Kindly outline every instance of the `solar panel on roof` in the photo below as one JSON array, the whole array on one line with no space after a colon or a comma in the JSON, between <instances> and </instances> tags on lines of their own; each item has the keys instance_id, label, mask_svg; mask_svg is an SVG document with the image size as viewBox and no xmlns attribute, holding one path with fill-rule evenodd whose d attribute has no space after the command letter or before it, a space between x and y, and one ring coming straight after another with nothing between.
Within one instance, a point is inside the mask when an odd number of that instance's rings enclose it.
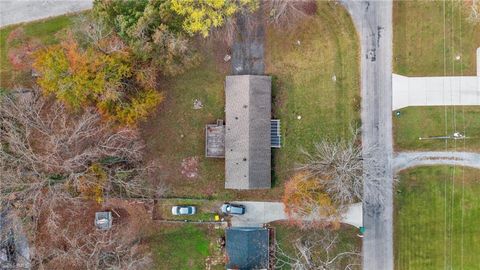
<instances>
[{"instance_id":1,"label":"solar panel on roof","mask_svg":"<svg viewBox=\"0 0 480 270\"><path fill-rule=\"evenodd\" d=\"M280 120L276 119L272 119L271 122L271 147L274 148L279 148L281 147L281 143L280 124Z\"/></svg>"}]
</instances>

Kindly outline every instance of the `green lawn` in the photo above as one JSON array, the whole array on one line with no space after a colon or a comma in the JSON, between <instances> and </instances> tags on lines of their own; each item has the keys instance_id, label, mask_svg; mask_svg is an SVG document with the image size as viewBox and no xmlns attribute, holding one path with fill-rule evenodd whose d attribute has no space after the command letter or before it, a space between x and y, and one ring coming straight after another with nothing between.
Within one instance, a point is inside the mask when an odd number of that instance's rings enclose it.
<instances>
[{"instance_id":1,"label":"green lawn","mask_svg":"<svg viewBox=\"0 0 480 270\"><path fill-rule=\"evenodd\" d=\"M11 87L12 73L11 66L7 58L9 47L21 45L23 44L8 44L7 39L10 33L17 28L20 27L24 28L25 36L29 39L35 40L44 45L50 45L58 42L57 33L71 26L73 23L75 15L70 14L32 22L13 25L4 27L0 29L0 87Z\"/></svg>"},{"instance_id":2,"label":"green lawn","mask_svg":"<svg viewBox=\"0 0 480 270\"><path fill-rule=\"evenodd\" d=\"M323 228L304 230L300 230L297 226L292 226L282 222L276 222L272 224L275 229L276 240L282 250L289 256L294 256L296 251L294 244L296 240L300 238L304 239L313 235L319 239L323 236L328 229ZM357 237L358 230L350 226L344 225L337 231L334 232L338 234L338 241L336 247L330 254L334 256L339 253L344 252L350 252L354 250L360 253L361 249L361 238ZM324 260L326 257L323 249L318 249L313 251L316 256L321 256ZM281 265L277 264L277 269L286 270L292 269L288 265L280 267ZM339 262L342 267L336 268L334 269L345 269L346 266L345 261ZM355 266L351 269L362 269L358 266Z\"/></svg>"},{"instance_id":3,"label":"green lawn","mask_svg":"<svg viewBox=\"0 0 480 270\"><path fill-rule=\"evenodd\" d=\"M303 148L308 150L313 148L314 143L326 138L345 138L350 136L350 126L360 127L359 110L360 106L358 41L354 26L348 14L342 6L329 2L319 1L318 6L318 15L298 28L287 33L281 30L268 28L266 42L266 56L267 72L274 77L273 91L274 99L274 117L281 119L283 144L281 150L274 150L274 160L277 186L282 186L285 181L291 174L296 162L300 161L299 149ZM299 46L297 40L301 42Z\"/></svg>"},{"instance_id":4,"label":"green lawn","mask_svg":"<svg viewBox=\"0 0 480 270\"><path fill-rule=\"evenodd\" d=\"M400 110L401 114L399 117L393 115L394 134L395 146L397 150L451 150L456 149L459 151L475 151L480 149L480 107L470 107L457 106L453 107L411 107ZM470 138L463 140L442 139L426 140L419 140L419 137L444 136L447 134L451 136L455 132L460 132Z\"/></svg>"},{"instance_id":5,"label":"green lawn","mask_svg":"<svg viewBox=\"0 0 480 270\"><path fill-rule=\"evenodd\" d=\"M476 50L480 45L480 24L475 25L465 19L468 17L468 10L461 1L394 1L394 72L404 75L413 76L476 75ZM464 150L480 150L480 121L478 115L480 109L476 107L456 107L420 107L401 109L402 114L398 119L395 115L393 121L395 145L398 150L450 150L454 148ZM432 140L418 141L419 137L439 136L452 135L455 131L464 133L471 138L464 141L440 140ZM458 55L462 56L460 60L454 59Z\"/></svg>"},{"instance_id":6,"label":"green lawn","mask_svg":"<svg viewBox=\"0 0 480 270\"><path fill-rule=\"evenodd\" d=\"M394 1L393 16L394 30L394 72L404 75L413 76L440 75L476 75L476 50L480 45L480 24L475 25L465 19L468 17L468 10L461 1L432 1L416 0L414 1ZM461 56L461 60L454 60L457 55Z\"/></svg>"},{"instance_id":7,"label":"green lawn","mask_svg":"<svg viewBox=\"0 0 480 270\"><path fill-rule=\"evenodd\" d=\"M164 84L167 96L166 100L160 107L157 113L148 119L142 126L142 132L147 144L148 158L159 160L163 168L163 174L158 177L170 185L169 196L211 198L224 197L229 194L224 188L224 159L218 159L204 158L205 153L204 129L206 124L215 123L216 119L224 119L224 81L227 73L218 69L213 54L205 50L204 59L201 65L180 76L171 79ZM181 174L181 166L182 160L189 157L198 157L198 177L190 179ZM198 110L192 109L195 98L203 102L203 108Z\"/></svg>"},{"instance_id":8,"label":"green lawn","mask_svg":"<svg viewBox=\"0 0 480 270\"><path fill-rule=\"evenodd\" d=\"M480 219L480 179L478 170L456 167L421 167L400 174L400 181L395 194L394 238L395 242L395 268L400 270L419 269L425 270L448 269L477 269L480 264L480 230L478 223Z\"/></svg>"},{"instance_id":9,"label":"green lawn","mask_svg":"<svg viewBox=\"0 0 480 270\"><path fill-rule=\"evenodd\" d=\"M202 270L205 269L206 258L214 254L218 256L219 249L216 245L216 241L223 231L201 226L185 225L176 225L174 226L163 226L160 230L151 240L151 250L153 257L154 265L154 269Z\"/></svg>"},{"instance_id":10,"label":"green lawn","mask_svg":"<svg viewBox=\"0 0 480 270\"><path fill-rule=\"evenodd\" d=\"M155 210L156 210L156 218L160 219L169 220L182 220L197 221L215 221L215 217L216 215L220 216L220 208L223 202L219 201L207 200L185 199L162 199L157 202ZM192 215L173 215L171 211L173 206L196 206L196 214Z\"/></svg>"},{"instance_id":11,"label":"green lawn","mask_svg":"<svg viewBox=\"0 0 480 270\"><path fill-rule=\"evenodd\" d=\"M299 148L311 149L315 142L327 137L332 138L345 137L349 135L349 126L359 122L359 70L357 37L352 23L347 13L340 5L319 1L319 10L316 16L288 33L268 27L265 48L266 73L273 76L273 103L274 117L282 120L282 149L274 151L274 175L273 188L269 190L238 192L224 189L224 159L204 159L204 126L208 123L215 123L216 119L224 119L224 80L229 70L222 58L228 51L217 43L208 43L201 46L204 60L200 66L187 72L183 75L169 80L164 84L168 97L157 113L142 126L142 132L147 144L149 159L158 159L163 167L162 174L157 177L170 184L169 196L208 198L221 200L240 199L279 200L283 191L283 184L290 175L299 156ZM181 174L181 164L183 159L196 156L199 160L198 166L199 178L188 179ZM193 109L194 99L202 100L204 107L198 111ZM301 46L296 45L297 40L301 40ZM336 81L331 80L336 75ZM302 120L296 119L300 115Z\"/></svg>"}]
</instances>

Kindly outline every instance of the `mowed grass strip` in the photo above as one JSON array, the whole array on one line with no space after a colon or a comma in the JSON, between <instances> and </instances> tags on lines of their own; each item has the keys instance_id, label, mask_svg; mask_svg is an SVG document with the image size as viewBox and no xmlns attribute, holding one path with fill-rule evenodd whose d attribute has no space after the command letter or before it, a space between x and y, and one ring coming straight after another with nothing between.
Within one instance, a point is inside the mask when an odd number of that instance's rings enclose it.
<instances>
[{"instance_id":1,"label":"mowed grass strip","mask_svg":"<svg viewBox=\"0 0 480 270\"><path fill-rule=\"evenodd\" d=\"M329 2L319 1L317 15L297 28L287 32L283 30L268 28L266 42L266 59L267 73L274 77L273 91L274 99L274 118L281 119L282 133L282 148L274 151L275 187L282 187L293 171L295 163L301 160L300 149L311 150L316 142L326 139L350 138L351 134L350 127L359 126L360 91L359 87L359 51L357 35L353 24L346 10L340 5Z\"/></svg>"},{"instance_id":2,"label":"mowed grass strip","mask_svg":"<svg viewBox=\"0 0 480 270\"><path fill-rule=\"evenodd\" d=\"M161 231L152 238L151 250L152 252L155 269L201 270L205 269L205 260L210 254L210 240L208 237L207 229L199 226L187 225L176 225L174 226L162 227Z\"/></svg>"},{"instance_id":3,"label":"mowed grass strip","mask_svg":"<svg viewBox=\"0 0 480 270\"><path fill-rule=\"evenodd\" d=\"M419 269L425 270L434 269L477 269L480 264L480 230L478 223L480 219L480 178L477 170L459 167L421 167L401 173L399 185L396 189L395 198L394 236L395 244L395 268L400 270Z\"/></svg>"},{"instance_id":4,"label":"mowed grass strip","mask_svg":"<svg viewBox=\"0 0 480 270\"><path fill-rule=\"evenodd\" d=\"M480 107L472 106L450 106L446 107L410 107L399 110L400 116L393 116L395 149L399 150L439 150L476 151L480 150ZM425 138L429 137L448 136L453 136L453 132L459 132L468 137L464 140L442 139L431 139L419 140L420 137Z\"/></svg>"},{"instance_id":5,"label":"mowed grass strip","mask_svg":"<svg viewBox=\"0 0 480 270\"><path fill-rule=\"evenodd\" d=\"M415 0L413 1L394 1L393 7L394 55L394 72L402 75L413 76L476 75L476 50L480 45L480 23L475 24L467 20L469 14L468 1L433 1ZM460 60L456 60L456 56L461 56Z\"/></svg>"}]
</instances>

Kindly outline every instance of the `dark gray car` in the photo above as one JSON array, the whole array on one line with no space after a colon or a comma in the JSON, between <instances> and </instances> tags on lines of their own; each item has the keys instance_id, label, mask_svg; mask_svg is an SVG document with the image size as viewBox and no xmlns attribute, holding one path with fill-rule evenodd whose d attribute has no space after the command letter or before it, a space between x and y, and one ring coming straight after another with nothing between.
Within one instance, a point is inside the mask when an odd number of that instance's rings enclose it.
<instances>
[{"instance_id":1,"label":"dark gray car","mask_svg":"<svg viewBox=\"0 0 480 270\"><path fill-rule=\"evenodd\" d=\"M246 210L244 205L240 205L227 203L224 203L221 208L221 212L224 214L233 215L241 215L245 214L245 210Z\"/></svg>"}]
</instances>

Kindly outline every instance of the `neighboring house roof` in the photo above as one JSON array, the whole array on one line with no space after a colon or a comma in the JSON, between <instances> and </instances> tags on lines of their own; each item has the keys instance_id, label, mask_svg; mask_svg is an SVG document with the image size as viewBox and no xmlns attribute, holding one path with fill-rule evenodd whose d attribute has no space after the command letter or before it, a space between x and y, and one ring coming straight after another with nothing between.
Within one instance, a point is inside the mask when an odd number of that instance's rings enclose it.
<instances>
[{"instance_id":1,"label":"neighboring house roof","mask_svg":"<svg viewBox=\"0 0 480 270\"><path fill-rule=\"evenodd\" d=\"M228 260L227 265L227 269L249 270L256 269L269 269L269 233L267 228L231 227L226 229L226 249Z\"/></svg>"},{"instance_id":2,"label":"neighboring house roof","mask_svg":"<svg viewBox=\"0 0 480 270\"><path fill-rule=\"evenodd\" d=\"M225 188L230 189L259 189L271 187L271 144L270 131L271 109L271 77L267 76L241 75L237 76L227 76L225 89L226 101L225 163L225 178L226 176Z\"/></svg>"}]
</instances>

